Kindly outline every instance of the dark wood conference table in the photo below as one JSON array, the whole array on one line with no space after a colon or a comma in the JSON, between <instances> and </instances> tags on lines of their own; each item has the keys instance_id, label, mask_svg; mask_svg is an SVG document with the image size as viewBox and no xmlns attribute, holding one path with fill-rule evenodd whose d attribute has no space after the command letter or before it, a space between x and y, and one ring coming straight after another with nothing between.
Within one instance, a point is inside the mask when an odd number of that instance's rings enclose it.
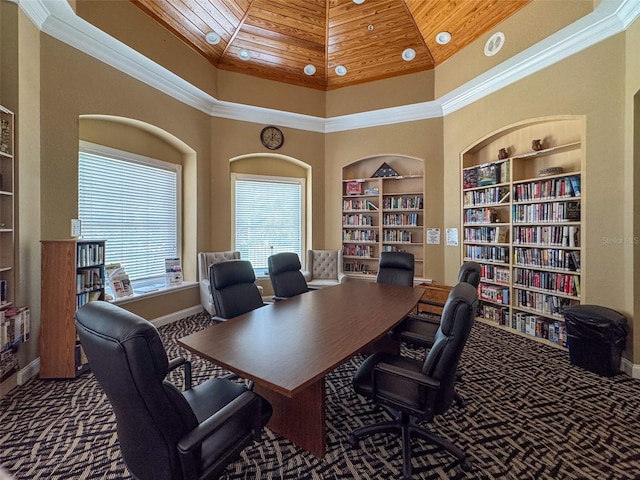
<instances>
[{"instance_id":1,"label":"dark wood conference table","mask_svg":"<svg viewBox=\"0 0 640 480\"><path fill-rule=\"evenodd\" d=\"M384 339L391 328L400 322L416 306L424 291L421 287L415 288L380 284L362 281L348 281L343 284L312 291L268 305L179 339L178 343L192 352L243 377L254 381L256 391L271 402L274 412L268 427L316 456L323 457L326 452L325 407L325 375L366 347Z\"/></svg>"}]
</instances>

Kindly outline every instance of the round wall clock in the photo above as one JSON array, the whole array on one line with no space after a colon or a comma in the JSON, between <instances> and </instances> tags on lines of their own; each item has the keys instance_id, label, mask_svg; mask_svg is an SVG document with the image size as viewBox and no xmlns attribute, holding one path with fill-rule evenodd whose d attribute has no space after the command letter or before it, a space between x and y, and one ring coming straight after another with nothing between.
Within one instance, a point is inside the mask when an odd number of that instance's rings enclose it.
<instances>
[{"instance_id":1,"label":"round wall clock","mask_svg":"<svg viewBox=\"0 0 640 480\"><path fill-rule=\"evenodd\" d=\"M260 134L260 138L263 145L267 148L271 150L275 150L279 148L283 145L284 141L284 136L282 131L278 128L274 126L268 126L263 128Z\"/></svg>"}]
</instances>

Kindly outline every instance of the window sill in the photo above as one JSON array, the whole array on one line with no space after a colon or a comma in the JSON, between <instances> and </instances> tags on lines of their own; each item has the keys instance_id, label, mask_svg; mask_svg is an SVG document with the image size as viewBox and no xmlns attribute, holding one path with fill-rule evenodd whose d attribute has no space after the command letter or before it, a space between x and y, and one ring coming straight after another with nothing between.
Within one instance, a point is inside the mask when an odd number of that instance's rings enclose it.
<instances>
[{"instance_id":1,"label":"window sill","mask_svg":"<svg viewBox=\"0 0 640 480\"><path fill-rule=\"evenodd\" d=\"M183 282L182 285L173 287L164 287L142 293L135 293L131 296L112 300L109 302L117 305L121 305L133 302L140 300L164 295L178 291L184 290L198 286L198 282Z\"/></svg>"}]
</instances>

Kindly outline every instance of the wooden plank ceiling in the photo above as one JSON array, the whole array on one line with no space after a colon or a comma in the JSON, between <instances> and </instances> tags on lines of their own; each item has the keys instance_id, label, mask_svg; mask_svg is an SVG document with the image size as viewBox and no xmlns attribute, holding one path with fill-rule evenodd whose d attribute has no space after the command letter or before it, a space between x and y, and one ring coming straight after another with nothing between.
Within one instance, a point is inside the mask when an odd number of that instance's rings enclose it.
<instances>
[{"instance_id":1,"label":"wooden plank ceiling","mask_svg":"<svg viewBox=\"0 0 640 480\"><path fill-rule=\"evenodd\" d=\"M533 0L365 0L359 4L352 0L130 0L136 5L205 57L218 68L302 86L327 90L400 75L432 69ZM450 32L452 40L443 46L434 40L439 32ZM410 61L403 60L403 51L408 48L415 50L415 58ZM219 44L209 44L205 36L211 32L219 35ZM346 75L338 75L335 68L341 65L346 68ZM315 72L310 75L304 73L307 65L313 65ZM248 59L241 58L241 52L248 52Z\"/></svg>"}]
</instances>

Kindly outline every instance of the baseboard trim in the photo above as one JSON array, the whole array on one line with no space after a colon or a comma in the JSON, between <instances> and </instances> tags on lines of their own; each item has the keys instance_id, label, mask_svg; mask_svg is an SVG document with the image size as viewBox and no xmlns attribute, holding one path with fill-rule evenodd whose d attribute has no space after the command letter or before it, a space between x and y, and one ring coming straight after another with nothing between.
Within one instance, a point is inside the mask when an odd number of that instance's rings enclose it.
<instances>
[{"instance_id":1,"label":"baseboard trim","mask_svg":"<svg viewBox=\"0 0 640 480\"><path fill-rule=\"evenodd\" d=\"M19 370L17 380L17 385L22 385L32 378L38 375L40 368L40 358L38 357L23 368Z\"/></svg>"},{"instance_id":2,"label":"baseboard trim","mask_svg":"<svg viewBox=\"0 0 640 480\"><path fill-rule=\"evenodd\" d=\"M626 374L635 379L640 378L640 365L634 364L626 358L621 358L621 364L620 368L622 372Z\"/></svg>"},{"instance_id":3,"label":"baseboard trim","mask_svg":"<svg viewBox=\"0 0 640 480\"><path fill-rule=\"evenodd\" d=\"M164 316L156 318L150 321L154 326L159 327L172 323L188 316L195 315L203 311L203 307L201 305L197 305Z\"/></svg>"}]
</instances>

